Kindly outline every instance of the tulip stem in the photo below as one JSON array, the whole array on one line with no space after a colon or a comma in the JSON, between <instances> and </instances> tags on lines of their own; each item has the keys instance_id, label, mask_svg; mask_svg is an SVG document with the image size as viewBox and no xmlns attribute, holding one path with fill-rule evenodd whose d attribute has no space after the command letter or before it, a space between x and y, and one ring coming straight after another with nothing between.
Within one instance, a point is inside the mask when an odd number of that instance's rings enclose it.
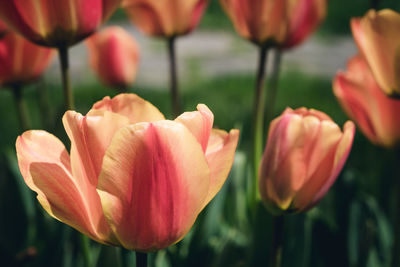
<instances>
[{"instance_id":1,"label":"tulip stem","mask_svg":"<svg viewBox=\"0 0 400 267\"><path fill-rule=\"evenodd\" d=\"M30 128L29 125L27 111L26 106L23 99L22 89L21 85L17 84L14 84L11 89L13 94L16 107L17 114L21 130L24 131L28 130Z\"/></svg>"},{"instance_id":2,"label":"tulip stem","mask_svg":"<svg viewBox=\"0 0 400 267\"><path fill-rule=\"evenodd\" d=\"M264 107L264 93L266 70L266 65L268 54L268 48L262 46L260 49L258 69L254 99L253 122L253 169L254 173L253 188L253 192L251 192L251 196L253 201L252 206L255 206L256 204L258 192L258 173L259 163L261 159L262 152L263 146L263 141Z\"/></svg>"},{"instance_id":3,"label":"tulip stem","mask_svg":"<svg viewBox=\"0 0 400 267\"><path fill-rule=\"evenodd\" d=\"M282 255L283 232L284 221L284 217L281 215L273 218L272 231L272 244L270 254L270 267L281 267Z\"/></svg>"},{"instance_id":4,"label":"tulip stem","mask_svg":"<svg viewBox=\"0 0 400 267\"><path fill-rule=\"evenodd\" d=\"M147 254L145 253L140 252L136 252L136 267L147 267Z\"/></svg>"},{"instance_id":5,"label":"tulip stem","mask_svg":"<svg viewBox=\"0 0 400 267\"><path fill-rule=\"evenodd\" d=\"M267 89L267 94L266 113L265 111L267 122L269 123L272 119L273 118L276 99L276 97L278 89L279 79L281 67L282 57L282 52L279 48L274 51L273 66L272 73L270 77L270 80L269 85Z\"/></svg>"},{"instance_id":6,"label":"tulip stem","mask_svg":"<svg viewBox=\"0 0 400 267\"><path fill-rule=\"evenodd\" d=\"M70 81L69 59L68 52L68 47L63 46L58 48L59 53L59 57L61 66L61 70L63 87L64 96L65 110L73 110L74 108L74 102L72 89Z\"/></svg>"},{"instance_id":7,"label":"tulip stem","mask_svg":"<svg viewBox=\"0 0 400 267\"><path fill-rule=\"evenodd\" d=\"M181 111L181 106L180 101L178 84L177 77L177 70L175 44L175 37L172 37L168 39L168 49L170 68L170 85L171 101L172 109L174 117L176 117L180 115Z\"/></svg>"},{"instance_id":8,"label":"tulip stem","mask_svg":"<svg viewBox=\"0 0 400 267\"><path fill-rule=\"evenodd\" d=\"M87 236L81 234L80 238L81 244L81 250L83 255L84 263L84 267L91 267L90 247L90 242Z\"/></svg>"}]
</instances>

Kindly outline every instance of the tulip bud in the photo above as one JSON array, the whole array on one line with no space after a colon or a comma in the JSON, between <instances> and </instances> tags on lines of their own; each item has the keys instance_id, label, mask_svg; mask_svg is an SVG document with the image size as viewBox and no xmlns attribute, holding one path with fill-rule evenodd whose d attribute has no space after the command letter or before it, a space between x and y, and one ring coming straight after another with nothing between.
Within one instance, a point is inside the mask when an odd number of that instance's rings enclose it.
<instances>
[{"instance_id":1,"label":"tulip bud","mask_svg":"<svg viewBox=\"0 0 400 267\"><path fill-rule=\"evenodd\" d=\"M355 126L351 121L346 122L342 131L327 114L311 109L301 108L294 110L287 108L283 114L271 122L266 146L261 163L259 175L259 188L262 200L268 209L275 214L299 212L307 210L316 205L327 192L337 177L347 159L353 141Z\"/></svg>"},{"instance_id":2,"label":"tulip bud","mask_svg":"<svg viewBox=\"0 0 400 267\"><path fill-rule=\"evenodd\" d=\"M400 14L390 9L386 9L378 12L371 10L362 18L353 18L351 21L351 26L354 38L361 53L365 58L378 84L386 95L400 97L400 81L399 77L400 69Z\"/></svg>"},{"instance_id":3,"label":"tulip bud","mask_svg":"<svg viewBox=\"0 0 400 267\"><path fill-rule=\"evenodd\" d=\"M349 116L356 122L362 131L371 142L378 145L388 147L392 147L400 142L400 101L386 96L376 82L366 61L362 56L358 55L350 59L348 63L347 72L339 72L336 77L333 83L333 87L334 93L340 103Z\"/></svg>"},{"instance_id":4,"label":"tulip bud","mask_svg":"<svg viewBox=\"0 0 400 267\"><path fill-rule=\"evenodd\" d=\"M281 48L291 48L303 42L317 27L325 18L327 6L327 0L297 0L293 1L285 0L220 0L221 5L232 21L237 32L243 37L261 46L278 46Z\"/></svg>"},{"instance_id":5,"label":"tulip bud","mask_svg":"<svg viewBox=\"0 0 400 267\"><path fill-rule=\"evenodd\" d=\"M133 37L127 32L120 27L115 26L113 27L109 27L95 34L86 41L89 49L90 59L90 65L99 78L105 85L122 90L126 90L134 81L136 77L139 55L139 49Z\"/></svg>"},{"instance_id":6,"label":"tulip bud","mask_svg":"<svg viewBox=\"0 0 400 267\"><path fill-rule=\"evenodd\" d=\"M143 32L149 35L155 36L172 37L188 34L196 27L200 20L207 5L208 1L206 0L124 0L122 5L133 23Z\"/></svg>"},{"instance_id":7,"label":"tulip bud","mask_svg":"<svg viewBox=\"0 0 400 267\"><path fill-rule=\"evenodd\" d=\"M70 46L82 40L91 34L113 13L120 3L121 0L58 0L55 2L52 0L26 0L22 1L18 0L2 1L0 11L0 18L9 26L20 33L26 38L38 44L53 47L65 47Z\"/></svg>"},{"instance_id":8,"label":"tulip bud","mask_svg":"<svg viewBox=\"0 0 400 267\"><path fill-rule=\"evenodd\" d=\"M30 82L40 76L50 64L55 52L51 49L38 46L30 42L16 33L9 32L0 39L0 85L7 86L18 84L19 85Z\"/></svg>"}]
</instances>

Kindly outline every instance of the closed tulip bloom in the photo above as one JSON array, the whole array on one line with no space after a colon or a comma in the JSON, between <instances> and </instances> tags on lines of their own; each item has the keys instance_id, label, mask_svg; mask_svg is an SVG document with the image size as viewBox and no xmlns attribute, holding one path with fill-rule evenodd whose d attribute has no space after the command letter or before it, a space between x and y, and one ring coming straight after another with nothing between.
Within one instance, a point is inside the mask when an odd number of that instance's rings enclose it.
<instances>
[{"instance_id":1,"label":"closed tulip bloom","mask_svg":"<svg viewBox=\"0 0 400 267\"><path fill-rule=\"evenodd\" d=\"M114 26L113 27L109 27L95 34L86 41L89 49L90 65L101 81L106 85L115 88L125 90L133 83L136 77L139 57L139 50L135 40L131 35L120 27Z\"/></svg>"},{"instance_id":2,"label":"closed tulip bloom","mask_svg":"<svg viewBox=\"0 0 400 267\"><path fill-rule=\"evenodd\" d=\"M0 85L4 86L15 85L21 85L29 82L39 77L44 72L51 62L55 52L51 49L38 46L30 42L16 33L9 32L0 39Z\"/></svg>"},{"instance_id":3,"label":"closed tulip bloom","mask_svg":"<svg viewBox=\"0 0 400 267\"><path fill-rule=\"evenodd\" d=\"M122 0L59 0L55 2L52 0L1 0L0 17L4 22L27 38L36 43L47 46L56 47L66 47L77 43L91 34L113 13Z\"/></svg>"},{"instance_id":4,"label":"closed tulip bloom","mask_svg":"<svg viewBox=\"0 0 400 267\"><path fill-rule=\"evenodd\" d=\"M380 146L391 147L397 144L400 140L400 101L386 96L376 82L366 61L362 56L358 55L350 59L348 63L347 72L339 72L336 77L333 83L334 93L342 106L347 113L358 125L363 132L371 142Z\"/></svg>"},{"instance_id":5,"label":"closed tulip bloom","mask_svg":"<svg viewBox=\"0 0 400 267\"><path fill-rule=\"evenodd\" d=\"M237 32L243 37L261 46L278 46L282 48L290 48L299 44L309 36L325 18L327 6L327 0L220 0L221 5L232 21Z\"/></svg>"},{"instance_id":6,"label":"closed tulip bloom","mask_svg":"<svg viewBox=\"0 0 400 267\"><path fill-rule=\"evenodd\" d=\"M213 130L213 113L204 105L198 105L198 111L184 113L173 121L167 120L154 106L133 94L122 94L111 99L107 97L95 104L86 116L73 111L66 112L63 119L64 126L71 141L71 150L69 155L61 142L51 134L43 131L28 131L18 138L16 144L19 166L27 185L38 194L38 198L43 207L50 215L102 243L117 245L133 250L144 251L152 251L164 248L179 241L190 229L199 213L218 192L226 179L232 165L239 134L238 130L233 130L229 133L221 130Z\"/></svg>"},{"instance_id":7,"label":"closed tulip bloom","mask_svg":"<svg viewBox=\"0 0 400 267\"><path fill-rule=\"evenodd\" d=\"M362 18L353 18L351 21L351 26L354 38L360 51L367 61L378 84L385 93L390 96L400 96L400 23L400 14L390 9L386 9L378 12L371 10Z\"/></svg>"},{"instance_id":8,"label":"closed tulip bloom","mask_svg":"<svg viewBox=\"0 0 400 267\"><path fill-rule=\"evenodd\" d=\"M132 22L143 32L152 36L173 37L187 34L195 28L199 22L203 14L209 0L123 0L123 6Z\"/></svg>"},{"instance_id":9,"label":"closed tulip bloom","mask_svg":"<svg viewBox=\"0 0 400 267\"><path fill-rule=\"evenodd\" d=\"M261 162L259 176L259 188L262 200L268 209L277 214L299 212L307 210L316 205L327 192L337 177L346 161L352 145L355 129L354 124L350 121L346 122L342 130L324 113L311 109L301 108L294 110L287 108L283 114L271 122L266 148Z\"/></svg>"}]
</instances>

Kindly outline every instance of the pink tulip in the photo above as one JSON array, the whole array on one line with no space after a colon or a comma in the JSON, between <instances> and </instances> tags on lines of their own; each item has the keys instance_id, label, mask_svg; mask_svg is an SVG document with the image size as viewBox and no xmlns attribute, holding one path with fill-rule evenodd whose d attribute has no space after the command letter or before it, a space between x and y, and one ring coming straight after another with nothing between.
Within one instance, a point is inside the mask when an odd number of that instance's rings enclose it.
<instances>
[{"instance_id":1,"label":"pink tulip","mask_svg":"<svg viewBox=\"0 0 400 267\"><path fill-rule=\"evenodd\" d=\"M400 14L390 9L386 9L378 12L371 10L362 18L353 18L351 21L351 26L354 38L358 46L361 53L365 58L378 84L385 93L390 96L400 96L400 55L399 51L400 43Z\"/></svg>"},{"instance_id":2,"label":"pink tulip","mask_svg":"<svg viewBox=\"0 0 400 267\"><path fill-rule=\"evenodd\" d=\"M213 130L213 113L203 104L198 105L198 111L184 113L173 121L167 120L154 106L133 94L121 94L111 99L107 97L95 104L85 117L73 111L66 112L63 119L64 126L71 141L71 151L69 155L62 143L55 136L43 131L28 131L18 138L16 144L19 166L27 185L38 194L38 198L44 209L55 218L73 227L97 241L108 244L119 245L131 250L152 251L164 248L177 242L189 231L199 213L218 192L226 179L233 162L239 134L238 130L233 130L229 133L221 130Z\"/></svg>"},{"instance_id":3,"label":"pink tulip","mask_svg":"<svg viewBox=\"0 0 400 267\"><path fill-rule=\"evenodd\" d=\"M0 17L6 24L23 35L25 37L36 43L47 46L56 47L64 47L72 45L82 40L94 32L104 21L108 19L118 6L122 0L20 0L1 0Z\"/></svg>"},{"instance_id":4,"label":"pink tulip","mask_svg":"<svg viewBox=\"0 0 400 267\"><path fill-rule=\"evenodd\" d=\"M271 122L266 148L261 163L259 177L259 190L264 203L273 213L288 213L305 211L316 205L327 192L336 179L347 159L353 142L355 127L351 121L346 122L342 130L324 113L311 109L301 108L294 110L287 108L283 114Z\"/></svg>"},{"instance_id":5,"label":"pink tulip","mask_svg":"<svg viewBox=\"0 0 400 267\"><path fill-rule=\"evenodd\" d=\"M172 37L186 34L192 31L198 24L203 14L208 2L207 0L123 0L123 6L131 20L134 24L138 26L141 31L149 35L155 36Z\"/></svg>"},{"instance_id":6,"label":"pink tulip","mask_svg":"<svg viewBox=\"0 0 400 267\"><path fill-rule=\"evenodd\" d=\"M139 57L139 49L133 37L127 32L120 27L115 26L109 27L95 34L86 41L89 49L90 59L90 65L100 79L105 85L115 88L125 90L133 83L136 77Z\"/></svg>"},{"instance_id":7,"label":"pink tulip","mask_svg":"<svg viewBox=\"0 0 400 267\"><path fill-rule=\"evenodd\" d=\"M6 86L19 85L30 82L40 76L44 72L51 62L55 52L51 49L40 47L30 42L14 32L9 32L0 39L0 85Z\"/></svg>"},{"instance_id":8,"label":"pink tulip","mask_svg":"<svg viewBox=\"0 0 400 267\"><path fill-rule=\"evenodd\" d=\"M325 18L327 6L327 0L296 0L292 1L286 0L220 0L221 5L232 21L237 32L243 37L261 46L278 46L282 48L291 48L303 42L317 27Z\"/></svg>"},{"instance_id":9,"label":"pink tulip","mask_svg":"<svg viewBox=\"0 0 400 267\"><path fill-rule=\"evenodd\" d=\"M340 103L349 116L355 121L369 140L375 144L387 147L392 147L400 141L400 101L387 97L376 82L366 61L362 56L358 55L350 59L348 63L348 70L344 73L339 71L333 83L334 92Z\"/></svg>"}]
</instances>

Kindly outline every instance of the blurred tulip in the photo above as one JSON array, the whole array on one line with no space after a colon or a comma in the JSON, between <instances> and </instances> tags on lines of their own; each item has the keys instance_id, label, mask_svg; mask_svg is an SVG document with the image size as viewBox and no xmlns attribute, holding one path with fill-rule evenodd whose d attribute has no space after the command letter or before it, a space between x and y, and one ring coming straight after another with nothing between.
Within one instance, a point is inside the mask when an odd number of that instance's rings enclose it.
<instances>
[{"instance_id":1,"label":"blurred tulip","mask_svg":"<svg viewBox=\"0 0 400 267\"><path fill-rule=\"evenodd\" d=\"M21 33L25 37L34 42L42 45L54 47L68 47L82 40L94 32L114 11L120 4L121 0L58 0L55 2L52 0L1 0L0 17L8 26Z\"/></svg>"},{"instance_id":2,"label":"blurred tulip","mask_svg":"<svg viewBox=\"0 0 400 267\"><path fill-rule=\"evenodd\" d=\"M137 71L139 56L139 49L133 37L127 32L120 27L115 26L109 27L95 34L86 41L89 49L90 59L90 65L99 78L105 85L122 90L126 90L135 80Z\"/></svg>"},{"instance_id":3,"label":"blurred tulip","mask_svg":"<svg viewBox=\"0 0 400 267\"><path fill-rule=\"evenodd\" d=\"M200 20L209 0L123 0L123 4L122 4L133 23L138 26L140 30L149 35L156 36L173 37L186 34L192 31L196 27Z\"/></svg>"},{"instance_id":4,"label":"blurred tulip","mask_svg":"<svg viewBox=\"0 0 400 267\"><path fill-rule=\"evenodd\" d=\"M375 144L387 147L391 147L397 144L400 140L400 101L386 96L376 82L366 61L362 56L358 55L350 59L348 63L348 71L345 73L339 71L333 83L334 92L340 103L349 116L355 121L366 136Z\"/></svg>"},{"instance_id":5,"label":"blurred tulip","mask_svg":"<svg viewBox=\"0 0 400 267\"><path fill-rule=\"evenodd\" d=\"M219 0L222 6L232 21L237 32L243 37L261 46L277 46L283 48L291 48L303 42L317 27L325 18L327 6L327 0Z\"/></svg>"},{"instance_id":6,"label":"blurred tulip","mask_svg":"<svg viewBox=\"0 0 400 267\"><path fill-rule=\"evenodd\" d=\"M367 61L378 84L385 93L390 96L400 96L400 14L390 9L386 9L378 12L371 10L362 18L353 18L351 21L351 26L354 38L358 46L360 51Z\"/></svg>"},{"instance_id":7,"label":"blurred tulip","mask_svg":"<svg viewBox=\"0 0 400 267\"><path fill-rule=\"evenodd\" d=\"M239 134L238 130L233 130L229 133L219 130L213 130L213 113L204 105L198 105L198 111L184 113L174 121L165 120L163 115L153 105L133 94L122 94L111 99L107 97L95 104L85 117L73 111L66 112L63 119L64 126L71 141L71 155L68 154L63 144L55 136L43 131L28 131L18 138L16 144L19 166L27 185L38 194L38 198L44 209L55 218L73 227L99 242L122 246L128 249L142 251L151 251L161 249L178 242L190 229L199 213L218 192L226 179L233 162Z\"/></svg>"},{"instance_id":8,"label":"blurred tulip","mask_svg":"<svg viewBox=\"0 0 400 267\"><path fill-rule=\"evenodd\" d=\"M260 165L259 186L261 197L265 205L274 213L288 213L305 211L316 205L327 192L337 177L347 159L353 140L355 127L351 120L345 123L343 131L324 113L311 109L301 108L294 110L287 108L283 114L271 122L266 148Z\"/></svg>"},{"instance_id":9,"label":"blurred tulip","mask_svg":"<svg viewBox=\"0 0 400 267\"><path fill-rule=\"evenodd\" d=\"M1 21L0 22L0 38L1 38L5 35L8 30L7 26Z\"/></svg>"},{"instance_id":10,"label":"blurred tulip","mask_svg":"<svg viewBox=\"0 0 400 267\"><path fill-rule=\"evenodd\" d=\"M0 39L0 85L5 86L22 85L31 81L39 77L49 65L54 55L54 51L51 49L38 46L30 42L14 32L9 32Z\"/></svg>"}]
</instances>

